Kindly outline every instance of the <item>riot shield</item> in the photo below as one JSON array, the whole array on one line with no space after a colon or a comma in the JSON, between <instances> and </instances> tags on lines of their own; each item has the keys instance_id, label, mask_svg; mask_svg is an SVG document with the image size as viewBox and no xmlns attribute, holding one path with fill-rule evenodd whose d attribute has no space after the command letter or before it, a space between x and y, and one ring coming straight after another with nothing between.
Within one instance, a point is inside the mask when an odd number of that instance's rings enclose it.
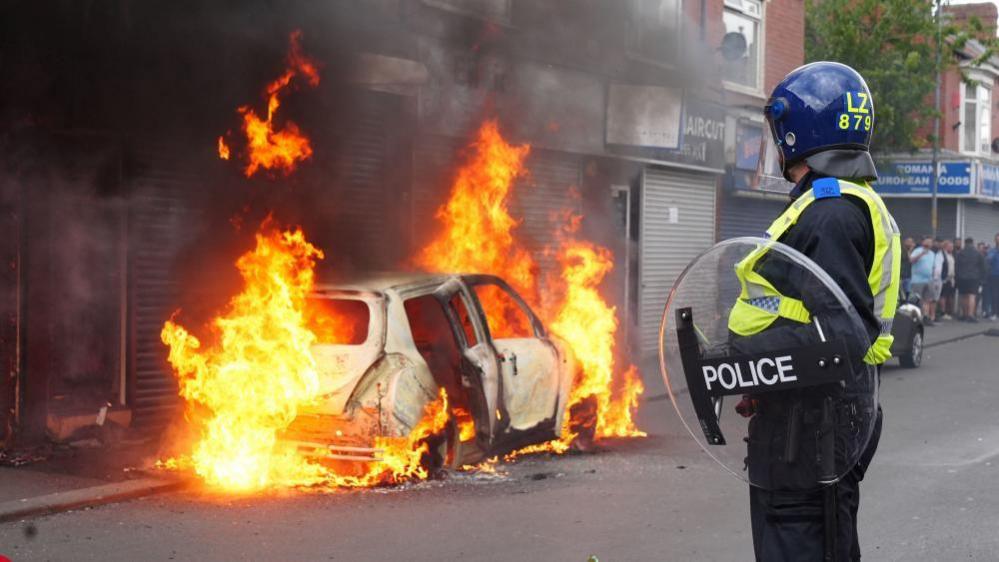
<instances>
[{"instance_id":1,"label":"riot shield","mask_svg":"<svg viewBox=\"0 0 999 562\"><path fill-rule=\"evenodd\" d=\"M719 243L694 260L677 279L668 298L660 331L660 366L671 401L688 431L708 454L731 473L762 489L808 491L836 482L856 464L871 437L877 417L877 369L862 360L874 337L836 283L813 261L786 245L760 238L738 238Z\"/></svg>"}]
</instances>

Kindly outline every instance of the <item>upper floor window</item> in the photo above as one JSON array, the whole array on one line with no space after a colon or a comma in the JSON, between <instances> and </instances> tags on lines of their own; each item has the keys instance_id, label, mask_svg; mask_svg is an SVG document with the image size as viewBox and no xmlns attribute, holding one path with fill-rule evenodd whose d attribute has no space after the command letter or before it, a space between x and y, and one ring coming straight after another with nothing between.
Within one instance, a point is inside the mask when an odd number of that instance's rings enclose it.
<instances>
[{"instance_id":1,"label":"upper floor window","mask_svg":"<svg viewBox=\"0 0 999 562\"><path fill-rule=\"evenodd\" d=\"M762 2L758 0L724 0L723 24L725 28L726 40L730 47L726 53L724 67L724 78L727 82L756 91L761 90L762 62Z\"/></svg>"},{"instance_id":2,"label":"upper floor window","mask_svg":"<svg viewBox=\"0 0 999 562\"><path fill-rule=\"evenodd\" d=\"M991 148L991 89L983 82L972 84L962 83L962 97L961 136L960 151L965 153L986 155L990 153Z\"/></svg>"},{"instance_id":3,"label":"upper floor window","mask_svg":"<svg viewBox=\"0 0 999 562\"><path fill-rule=\"evenodd\" d=\"M633 54L659 62L671 63L675 60L679 41L679 35L677 31L679 27L680 5L680 0L632 0L632 24L633 34L631 40L630 49Z\"/></svg>"}]
</instances>

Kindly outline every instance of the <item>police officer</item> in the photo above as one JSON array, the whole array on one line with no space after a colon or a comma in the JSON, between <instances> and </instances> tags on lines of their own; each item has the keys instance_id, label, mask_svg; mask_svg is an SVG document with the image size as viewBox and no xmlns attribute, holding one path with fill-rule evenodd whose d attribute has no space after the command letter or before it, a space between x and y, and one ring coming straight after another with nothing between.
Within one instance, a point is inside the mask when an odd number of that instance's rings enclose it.
<instances>
[{"instance_id":1,"label":"police officer","mask_svg":"<svg viewBox=\"0 0 999 562\"><path fill-rule=\"evenodd\" d=\"M901 250L897 225L868 182L877 178L869 148L874 122L874 101L864 79L849 66L832 62L815 62L792 71L775 88L764 109L781 173L794 186L790 193L791 202L768 230L769 236L801 252L825 270L851 302L864 323L867 339L853 343L853 365L880 365L890 356L891 325L898 299ZM810 413L818 410L822 397L813 392L751 396L738 409L750 419L747 465L754 482L764 482L767 486L751 488L751 516L756 559L764 562L861 559L856 530L860 483L877 447L881 429L881 411L871 395L869 406L853 401L868 412L875 431L853 467L832 487L820 488L821 468L814 466L816 438L793 431L792 408L803 408L806 427ZM751 342L766 338L773 348L794 341L797 330L813 329L809 322L823 305L812 300L760 252L749 257L736 267L744 291L728 320L734 348L752 352ZM836 398L841 404L865 390L846 385ZM801 439L794 460L784 457L787 440Z\"/></svg>"}]
</instances>

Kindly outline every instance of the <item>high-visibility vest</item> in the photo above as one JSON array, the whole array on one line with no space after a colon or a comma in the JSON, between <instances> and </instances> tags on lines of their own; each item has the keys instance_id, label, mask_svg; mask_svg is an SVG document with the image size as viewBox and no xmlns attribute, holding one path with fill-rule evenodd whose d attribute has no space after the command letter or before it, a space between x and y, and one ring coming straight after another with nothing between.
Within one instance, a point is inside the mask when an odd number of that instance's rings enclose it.
<instances>
[{"instance_id":1,"label":"high-visibility vest","mask_svg":"<svg viewBox=\"0 0 999 562\"><path fill-rule=\"evenodd\" d=\"M796 222L804 210L818 199L827 197L852 196L864 202L872 220L875 243L874 257L868 281L874 300L874 313L880 321L880 333L873 345L867 351L864 361L870 364L881 364L891 357L890 349L893 339L891 329L898 302L900 279L901 249L899 229L882 200L867 183L857 184L833 178L821 178L813 182L811 189L796 200L773 222L767 231L768 238L777 241ZM802 301L782 294L756 270L756 265L767 252L769 247L762 245L734 266L742 290L729 316L729 330L741 336L755 335L766 329L779 317L802 323L811 323L811 316Z\"/></svg>"}]
</instances>

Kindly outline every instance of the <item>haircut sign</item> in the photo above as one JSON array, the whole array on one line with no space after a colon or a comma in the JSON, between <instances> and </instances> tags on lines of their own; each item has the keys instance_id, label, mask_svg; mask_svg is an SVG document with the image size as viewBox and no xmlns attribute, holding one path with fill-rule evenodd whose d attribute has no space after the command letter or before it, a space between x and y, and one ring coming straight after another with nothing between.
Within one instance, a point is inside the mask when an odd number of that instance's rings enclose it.
<instances>
[{"instance_id":1,"label":"haircut sign","mask_svg":"<svg viewBox=\"0 0 999 562\"><path fill-rule=\"evenodd\" d=\"M834 482L853 467L872 433L876 411L876 378L873 368L862 361L870 340L862 321L834 281L811 260L783 244L758 238L739 238L720 243L697 258L676 281L668 299L661 330L660 364L671 402L695 440L726 469L755 486L775 490L772 474L796 473L795 486L818 487ZM779 315L784 298L798 302L810 313L806 322ZM740 276L763 277L777 290L769 294ZM747 271L746 257L752 256L754 265Z\"/></svg>"}]
</instances>

